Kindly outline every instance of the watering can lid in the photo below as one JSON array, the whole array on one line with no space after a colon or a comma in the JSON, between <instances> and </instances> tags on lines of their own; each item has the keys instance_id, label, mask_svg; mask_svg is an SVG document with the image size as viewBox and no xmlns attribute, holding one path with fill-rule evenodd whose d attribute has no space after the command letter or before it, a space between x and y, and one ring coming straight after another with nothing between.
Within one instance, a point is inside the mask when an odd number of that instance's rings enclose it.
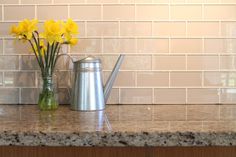
<instances>
[{"instance_id":1,"label":"watering can lid","mask_svg":"<svg viewBox=\"0 0 236 157\"><path fill-rule=\"evenodd\" d=\"M89 56L79 61L81 63L99 63L102 61L100 59L93 56Z\"/></svg>"}]
</instances>

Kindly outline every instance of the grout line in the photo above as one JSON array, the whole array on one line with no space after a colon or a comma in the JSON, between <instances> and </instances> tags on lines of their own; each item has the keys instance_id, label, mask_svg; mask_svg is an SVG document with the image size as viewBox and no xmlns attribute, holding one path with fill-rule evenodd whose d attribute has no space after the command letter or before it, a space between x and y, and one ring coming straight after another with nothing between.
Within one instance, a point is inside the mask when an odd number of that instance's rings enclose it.
<instances>
[{"instance_id":1,"label":"grout line","mask_svg":"<svg viewBox=\"0 0 236 157\"><path fill-rule=\"evenodd\" d=\"M67 4L67 18L70 18L70 9L71 9L69 4L68 6Z\"/></svg>"},{"instance_id":2,"label":"grout line","mask_svg":"<svg viewBox=\"0 0 236 157\"><path fill-rule=\"evenodd\" d=\"M37 19L38 18L37 15L38 8L37 5L34 5L34 18Z\"/></svg>"}]
</instances>

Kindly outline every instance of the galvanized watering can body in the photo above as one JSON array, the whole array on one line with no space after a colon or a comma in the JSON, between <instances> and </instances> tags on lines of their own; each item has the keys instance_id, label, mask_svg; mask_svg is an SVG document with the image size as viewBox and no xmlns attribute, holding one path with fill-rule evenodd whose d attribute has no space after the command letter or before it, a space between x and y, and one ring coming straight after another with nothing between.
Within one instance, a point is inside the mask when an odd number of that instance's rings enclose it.
<instances>
[{"instance_id":1,"label":"galvanized watering can body","mask_svg":"<svg viewBox=\"0 0 236 157\"><path fill-rule=\"evenodd\" d=\"M72 62L74 63L73 68L72 87L71 98L71 110L88 111L103 110L110 94L112 87L124 58L124 55L120 55L105 85L103 84L102 73L102 69L101 60L92 56L87 57L81 60L75 61Z\"/></svg>"}]
</instances>

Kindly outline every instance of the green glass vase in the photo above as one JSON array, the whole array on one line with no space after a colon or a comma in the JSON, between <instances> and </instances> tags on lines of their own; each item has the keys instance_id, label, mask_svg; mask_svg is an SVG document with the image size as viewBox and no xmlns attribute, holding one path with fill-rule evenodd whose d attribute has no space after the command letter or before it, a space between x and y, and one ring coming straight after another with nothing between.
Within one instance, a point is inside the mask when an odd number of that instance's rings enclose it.
<instances>
[{"instance_id":1,"label":"green glass vase","mask_svg":"<svg viewBox=\"0 0 236 157\"><path fill-rule=\"evenodd\" d=\"M58 108L58 104L57 95L56 86L54 82L53 77L49 75L49 76L42 77L42 89L39 95L38 105L40 109L40 110L44 111L55 110Z\"/></svg>"}]
</instances>

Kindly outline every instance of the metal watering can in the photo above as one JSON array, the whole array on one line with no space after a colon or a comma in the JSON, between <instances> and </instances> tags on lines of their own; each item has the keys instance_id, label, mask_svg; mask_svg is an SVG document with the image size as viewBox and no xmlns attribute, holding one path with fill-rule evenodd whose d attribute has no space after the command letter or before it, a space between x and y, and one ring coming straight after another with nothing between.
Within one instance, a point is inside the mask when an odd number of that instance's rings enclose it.
<instances>
[{"instance_id":1,"label":"metal watering can","mask_svg":"<svg viewBox=\"0 0 236 157\"><path fill-rule=\"evenodd\" d=\"M119 71L121 65L124 59L124 55L120 55L107 81L105 85L103 85L101 60L98 58L91 56L89 56L83 59L74 61L74 60L70 55L66 54L62 54L58 56L60 56L64 55L69 56L73 63L73 70L74 74L72 78L72 82L71 103L71 110L88 111L101 110L105 109L105 105L107 101L111 91L114 82L116 78Z\"/></svg>"}]
</instances>

